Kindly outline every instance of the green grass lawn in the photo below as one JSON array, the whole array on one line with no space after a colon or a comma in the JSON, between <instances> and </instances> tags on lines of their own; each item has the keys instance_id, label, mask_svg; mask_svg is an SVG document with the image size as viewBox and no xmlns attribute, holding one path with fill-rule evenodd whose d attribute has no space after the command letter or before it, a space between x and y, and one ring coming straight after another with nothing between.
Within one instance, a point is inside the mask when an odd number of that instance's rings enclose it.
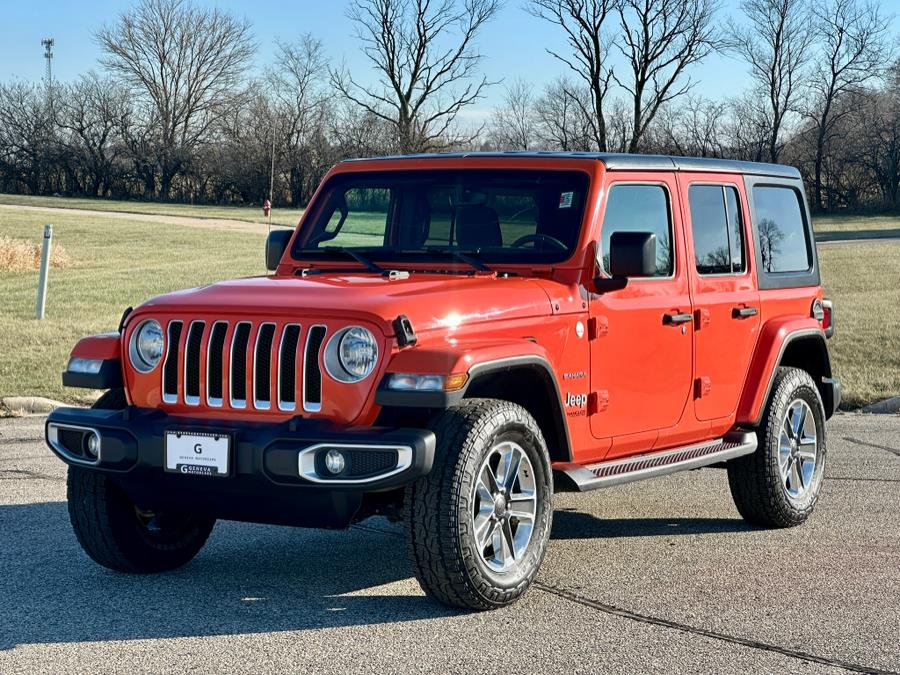
<instances>
[{"instance_id":1,"label":"green grass lawn","mask_svg":"<svg viewBox=\"0 0 900 675\"><path fill-rule=\"evenodd\" d=\"M38 272L0 272L0 395L40 395L73 402L87 399L84 391L61 387L60 375L73 345L82 336L115 329L123 309L170 290L197 286L223 279L264 273L263 251L265 235L176 226L166 224L62 214L54 217L54 240L77 261L74 267L51 270L46 320L40 322L33 319ZM845 403L854 406L900 394L900 289L900 242L819 246L826 294L836 302L837 333L831 344L836 374L845 382ZM0 235L39 242L46 217L40 213L0 210ZM355 240L345 244L365 244L367 223L359 222L353 227Z\"/></svg>"},{"instance_id":2,"label":"green grass lawn","mask_svg":"<svg viewBox=\"0 0 900 675\"><path fill-rule=\"evenodd\" d=\"M71 269L51 269L45 321L34 320L38 272L0 272L0 395L39 395L74 402L85 396L84 390L62 388L60 377L73 344L83 336L116 329L122 310L174 289L193 287L228 278L264 274L264 234L252 234L91 217L64 215L54 217L54 241L78 261ZM45 216L31 212L0 211L0 235L40 241Z\"/></svg>"},{"instance_id":3,"label":"green grass lawn","mask_svg":"<svg viewBox=\"0 0 900 675\"><path fill-rule=\"evenodd\" d=\"M864 230L883 230L900 229L900 216L896 215L872 216L842 216L824 216L813 218L813 224L815 232L850 232Z\"/></svg>"},{"instance_id":4,"label":"green grass lawn","mask_svg":"<svg viewBox=\"0 0 900 675\"><path fill-rule=\"evenodd\" d=\"M0 193L0 204L58 208L67 209L79 209L142 214L179 216L212 219L225 219L259 223L266 223L267 219L263 216L261 206L228 206L192 205L185 204L86 198L31 196L4 194ZM272 210L272 224L296 226L303 209L277 208Z\"/></svg>"},{"instance_id":5,"label":"green grass lawn","mask_svg":"<svg viewBox=\"0 0 900 675\"><path fill-rule=\"evenodd\" d=\"M900 241L876 243L831 244L818 248L825 292L835 302L836 330L830 345L835 373L843 381L845 405L854 407L900 394L900 315L897 310L900 306Z\"/></svg>"}]
</instances>

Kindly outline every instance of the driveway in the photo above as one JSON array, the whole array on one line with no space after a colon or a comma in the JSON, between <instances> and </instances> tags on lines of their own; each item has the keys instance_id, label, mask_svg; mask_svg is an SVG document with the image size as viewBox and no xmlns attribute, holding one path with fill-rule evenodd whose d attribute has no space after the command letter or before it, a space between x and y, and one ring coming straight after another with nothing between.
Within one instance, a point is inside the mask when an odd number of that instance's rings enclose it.
<instances>
[{"instance_id":1,"label":"driveway","mask_svg":"<svg viewBox=\"0 0 900 675\"><path fill-rule=\"evenodd\" d=\"M558 494L552 541L537 584L518 605L493 613L469 614L446 609L428 600L411 577L400 527L377 518L344 532L313 531L225 522L219 523L204 551L187 567L165 575L138 577L116 574L92 564L79 548L67 521L64 466L43 446L41 418L0 421L0 672L218 671L539 673L564 672L900 672L900 416L841 415L831 422L826 484L818 509L805 526L783 531L760 531L743 524L732 505L723 470L707 469L582 495Z\"/></svg>"}]
</instances>

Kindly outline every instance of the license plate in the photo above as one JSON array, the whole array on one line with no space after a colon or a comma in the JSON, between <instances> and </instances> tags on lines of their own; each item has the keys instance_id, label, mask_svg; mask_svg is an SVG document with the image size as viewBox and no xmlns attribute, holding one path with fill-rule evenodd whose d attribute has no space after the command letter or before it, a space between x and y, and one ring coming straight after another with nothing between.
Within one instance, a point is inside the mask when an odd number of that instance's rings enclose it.
<instances>
[{"instance_id":1,"label":"license plate","mask_svg":"<svg viewBox=\"0 0 900 675\"><path fill-rule=\"evenodd\" d=\"M230 445L230 437L224 434L179 432L173 431L165 434L165 470L169 472L200 476L219 477L227 477L229 473Z\"/></svg>"}]
</instances>

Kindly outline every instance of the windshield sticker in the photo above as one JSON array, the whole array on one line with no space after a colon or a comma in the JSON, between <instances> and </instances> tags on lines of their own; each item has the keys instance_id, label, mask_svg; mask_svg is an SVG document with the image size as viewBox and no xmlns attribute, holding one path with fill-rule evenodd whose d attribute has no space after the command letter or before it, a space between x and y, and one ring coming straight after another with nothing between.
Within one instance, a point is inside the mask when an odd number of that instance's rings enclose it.
<instances>
[{"instance_id":1,"label":"windshield sticker","mask_svg":"<svg viewBox=\"0 0 900 675\"><path fill-rule=\"evenodd\" d=\"M572 207L574 199L574 193L570 191L561 193L559 201L559 209L567 209Z\"/></svg>"}]
</instances>

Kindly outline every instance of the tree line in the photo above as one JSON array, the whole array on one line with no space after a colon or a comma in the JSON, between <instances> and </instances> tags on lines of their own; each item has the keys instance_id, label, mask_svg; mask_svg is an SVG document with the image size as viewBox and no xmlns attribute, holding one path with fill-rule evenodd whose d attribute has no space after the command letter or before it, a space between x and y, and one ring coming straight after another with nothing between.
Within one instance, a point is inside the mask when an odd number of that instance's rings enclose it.
<instances>
[{"instance_id":1,"label":"tree line","mask_svg":"<svg viewBox=\"0 0 900 675\"><path fill-rule=\"evenodd\" d=\"M717 0L527 0L522 9L543 21L552 35L562 38L565 49L547 50L560 67L558 78L542 85L523 79L498 83L484 77L478 38L501 10L501 0L349 0L347 10L353 41L371 68L357 73L329 59L322 42L309 33L277 44L273 61L258 73L248 68L258 46L250 23L225 11L186 0L142 0L94 34L101 53L97 68L72 82L14 80L0 85L0 191L221 203L260 203L272 193L274 204L304 205L329 167L347 157L456 150L547 150L662 153L787 163L802 170L815 211L900 209L900 64L889 17L871 0L742 0L735 16L725 16ZM735 72L750 72L751 87L740 96L726 99L698 95L695 68L714 53L726 54ZM494 87L501 102L483 120L464 115Z\"/></svg>"}]
</instances>

